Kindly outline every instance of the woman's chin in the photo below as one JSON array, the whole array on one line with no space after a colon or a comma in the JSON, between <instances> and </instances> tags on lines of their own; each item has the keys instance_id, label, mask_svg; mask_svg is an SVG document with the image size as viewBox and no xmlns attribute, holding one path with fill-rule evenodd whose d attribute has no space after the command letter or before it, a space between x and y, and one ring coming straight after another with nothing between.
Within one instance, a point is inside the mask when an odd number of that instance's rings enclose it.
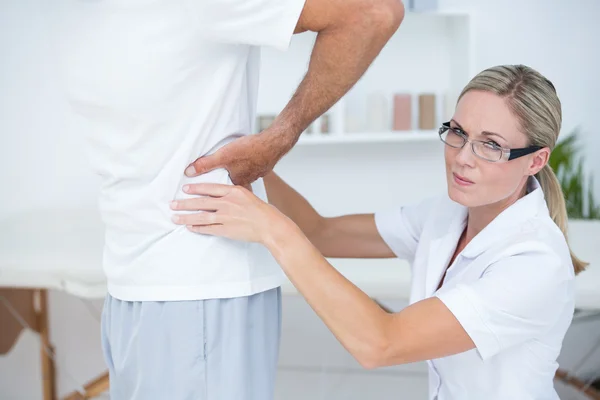
<instances>
[{"instance_id":1,"label":"woman's chin","mask_svg":"<svg viewBox=\"0 0 600 400\"><path fill-rule=\"evenodd\" d=\"M466 193L458 188L452 186L454 185L448 185L448 195L451 200L457 203L466 207L472 207L476 204L476 199L474 199L474 193Z\"/></svg>"}]
</instances>

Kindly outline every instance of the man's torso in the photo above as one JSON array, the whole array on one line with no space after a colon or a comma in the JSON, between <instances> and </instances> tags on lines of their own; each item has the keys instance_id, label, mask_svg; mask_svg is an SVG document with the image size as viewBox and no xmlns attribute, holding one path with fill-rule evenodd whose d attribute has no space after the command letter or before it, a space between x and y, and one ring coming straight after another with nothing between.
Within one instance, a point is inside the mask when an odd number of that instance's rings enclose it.
<instances>
[{"instance_id":1,"label":"man's torso","mask_svg":"<svg viewBox=\"0 0 600 400\"><path fill-rule=\"evenodd\" d=\"M133 2L85 2L70 10L67 29L71 33L61 46L62 65L68 99L75 111L89 122L89 151L91 166L103 177L99 205L106 228L104 264L111 294L124 300L181 300L248 295L280 285L282 274L264 248L256 245L196 234L171 222L170 200L188 197L181 191L183 184L199 182L232 183L224 169L193 178L186 177L183 172L186 166L198 157L210 153L239 136L252 133L256 106L259 59L258 47L212 42L202 36L190 11L181 3L158 0ZM256 194L267 200L261 180L252 186Z\"/></svg>"}]
</instances>

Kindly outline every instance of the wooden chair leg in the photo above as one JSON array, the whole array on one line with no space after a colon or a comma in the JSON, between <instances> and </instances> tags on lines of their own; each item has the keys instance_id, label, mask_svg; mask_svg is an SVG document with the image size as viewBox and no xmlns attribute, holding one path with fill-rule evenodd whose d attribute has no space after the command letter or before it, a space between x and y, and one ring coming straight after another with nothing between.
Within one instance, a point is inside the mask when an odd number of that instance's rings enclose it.
<instances>
[{"instance_id":1,"label":"wooden chair leg","mask_svg":"<svg viewBox=\"0 0 600 400\"><path fill-rule=\"evenodd\" d=\"M600 392L593 387L589 387L580 379L572 376L567 373L569 372L559 369L555 373L555 378L560 381L567 385L572 387L579 391L580 391L590 399L593 400L600 400Z\"/></svg>"},{"instance_id":2,"label":"wooden chair leg","mask_svg":"<svg viewBox=\"0 0 600 400\"><path fill-rule=\"evenodd\" d=\"M85 391L85 393L81 393L77 391L71 393L63 399L66 400L83 400L92 399L100 395L105 392L109 389L109 378L108 372L104 373L86 384L83 388Z\"/></svg>"},{"instance_id":3,"label":"wooden chair leg","mask_svg":"<svg viewBox=\"0 0 600 400\"><path fill-rule=\"evenodd\" d=\"M73 392L64 398L64 400L86 400L86 398L84 395L77 391Z\"/></svg>"},{"instance_id":4,"label":"wooden chair leg","mask_svg":"<svg viewBox=\"0 0 600 400\"><path fill-rule=\"evenodd\" d=\"M50 341L49 334L48 298L47 289L42 289L37 291L36 290L39 303L39 309L37 315L37 331L39 332L41 340L41 357L43 388L43 400L56 400L56 377L54 359L54 349Z\"/></svg>"},{"instance_id":5,"label":"wooden chair leg","mask_svg":"<svg viewBox=\"0 0 600 400\"><path fill-rule=\"evenodd\" d=\"M86 395L89 398L93 398L98 396L105 392L109 389L109 378L108 371L92 381L85 385Z\"/></svg>"}]
</instances>

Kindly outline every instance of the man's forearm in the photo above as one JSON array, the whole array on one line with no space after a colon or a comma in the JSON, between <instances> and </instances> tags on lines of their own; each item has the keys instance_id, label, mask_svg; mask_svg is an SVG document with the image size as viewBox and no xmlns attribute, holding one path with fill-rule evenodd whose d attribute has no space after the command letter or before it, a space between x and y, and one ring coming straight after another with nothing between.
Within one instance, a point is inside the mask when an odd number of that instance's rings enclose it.
<instances>
[{"instance_id":1,"label":"man's forearm","mask_svg":"<svg viewBox=\"0 0 600 400\"><path fill-rule=\"evenodd\" d=\"M318 117L333 106L361 77L389 39L397 29L403 18L404 10L401 2L397 0L384 7L375 7L363 13L354 13L340 26L333 26L319 32L312 53L307 73L292 98L275 120L272 127L289 141L291 148L303 131Z\"/></svg>"},{"instance_id":2,"label":"man's forearm","mask_svg":"<svg viewBox=\"0 0 600 400\"><path fill-rule=\"evenodd\" d=\"M307 0L304 9L296 27L296 32L311 31L318 33L307 73L289 102L268 129L257 135L244 136L218 150L213 154L199 158L186 168L186 175L193 176L219 168L226 168L234 184L247 186L273 169L276 163L294 146L300 135L312 122L335 104L361 77L400 24L404 16L404 8L400 0Z\"/></svg>"}]
</instances>

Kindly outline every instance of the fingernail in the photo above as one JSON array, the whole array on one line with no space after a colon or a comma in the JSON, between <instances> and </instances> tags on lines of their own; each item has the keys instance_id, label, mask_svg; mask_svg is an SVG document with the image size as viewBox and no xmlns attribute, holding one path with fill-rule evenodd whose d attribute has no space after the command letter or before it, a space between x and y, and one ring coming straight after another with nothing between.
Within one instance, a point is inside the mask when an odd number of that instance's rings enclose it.
<instances>
[{"instance_id":1,"label":"fingernail","mask_svg":"<svg viewBox=\"0 0 600 400\"><path fill-rule=\"evenodd\" d=\"M194 175L196 171L193 165L191 165L187 167L185 171L185 174L189 176Z\"/></svg>"},{"instance_id":2,"label":"fingernail","mask_svg":"<svg viewBox=\"0 0 600 400\"><path fill-rule=\"evenodd\" d=\"M180 218L180 216L178 215L173 215L172 218L172 222L176 223L179 222Z\"/></svg>"},{"instance_id":3,"label":"fingernail","mask_svg":"<svg viewBox=\"0 0 600 400\"><path fill-rule=\"evenodd\" d=\"M170 204L171 208L175 209L176 207L177 209L178 202L176 201L172 201Z\"/></svg>"},{"instance_id":4,"label":"fingernail","mask_svg":"<svg viewBox=\"0 0 600 400\"><path fill-rule=\"evenodd\" d=\"M183 191L186 192L188 192L190 190L190 186L188 185L184 185L183 187Z\"/></svg>"}]
</instances>

